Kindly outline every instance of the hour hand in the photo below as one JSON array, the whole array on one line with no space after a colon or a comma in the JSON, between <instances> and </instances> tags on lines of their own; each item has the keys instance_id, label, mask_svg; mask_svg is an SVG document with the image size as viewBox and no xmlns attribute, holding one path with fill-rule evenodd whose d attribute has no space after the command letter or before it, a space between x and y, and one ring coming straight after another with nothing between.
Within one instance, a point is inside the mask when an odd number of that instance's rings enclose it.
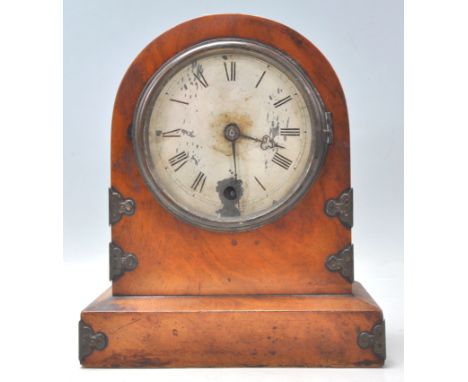
<instances>
[{"instance_id":1,"label":"hour hand","mask_svg":"<svg viewBox=\"0 0 468 382\"><path fill-rule=\"evenodd\" d=\"M266 150L270 148L276 148L274 147L283 148L284 150L285 147L280 145L273 141L275 140L268 135L265 135L260 139L246 135L241 133L239 136L243 138L252 140L260 143L260 148L261 146L262 150Z\"/></svg>"}]
</instances>

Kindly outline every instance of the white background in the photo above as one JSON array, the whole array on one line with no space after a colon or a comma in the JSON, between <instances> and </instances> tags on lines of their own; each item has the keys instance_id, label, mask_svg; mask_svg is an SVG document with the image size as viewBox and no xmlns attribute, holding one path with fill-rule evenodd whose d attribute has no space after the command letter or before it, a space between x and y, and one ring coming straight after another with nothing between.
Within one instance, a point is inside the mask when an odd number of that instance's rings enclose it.
<instances>
[{"instance_id":1,"label":"white background","mask_svg":"<svg viewBox=\"0 0 468 382\"><path fill-rule=\"evenodd\" d=\"M68 261L63 266L62 233L62 120L62 78L62 10L60 2L15 1L0 3L0 40L3 55L0 64L0 112L2 116L2 137L0 149L2 216L0 226L2 250L0 323L2 330L0 353L0 378L7 381L42 380L56 381L93 380L125 381L130 380L225 380L330 381L401 380L401 352L397 311L401 311L401 284L394 276L383 284L372 276L393 266L388 262L379 263L380 254L364 268L359 258L372 258L368 251L356 254L357 278L363 281L383 308L387 318L397 323L389 334L389 358L386 369L378 370L292 369L81 370L77 360L77 318L80 310L106 286L107 263L105 249L109 233L92 233L96 249L88 257L97 264ZM466 306L466 220L468 206L465 202L467 151L466 95L468 62L466 50L466 6L464 1L408 1L405 7L405 349L405 379L409 381L462 381L466 379L465 366L467 335L463 329ZM316 43L337 69L348 98L352 128L353 186L357 189L354 114L349 88L340 69L347 64L335 61L327 47L305 31L308 21L298 26L290 15L295 10L289 1L288 6L277 20L290 25ZM368 238L365 232L358 236L363 220L362 216L354 228L354 243L365 246ZM323 16L322 25L326 23L348 3L344 1L335 7L334 13ZM158 23L166 29L175 23L168 17ZM263 16L274 18L269 7L264 7ZM296 9L297 19L311 16ZM380 217L372 222L376 227L384 223ZM87 172L100 171L96 162ZM108 162L108 142L102 149ZM86 210L89 200L85 199L80 205ZM381 236L374 240L399 240ZM107 216L100 216L101 224L106 224ZM106 207L107 201L104 190L101 197ZM398 261L395 269L387 274L398 274ZM135 46L129 58L141 49ZM105 112L110 119L110 105ZM186 19L179 14L177 21ZM199 8L207 3L197 2Z\"/></svg>"}]
</instances>

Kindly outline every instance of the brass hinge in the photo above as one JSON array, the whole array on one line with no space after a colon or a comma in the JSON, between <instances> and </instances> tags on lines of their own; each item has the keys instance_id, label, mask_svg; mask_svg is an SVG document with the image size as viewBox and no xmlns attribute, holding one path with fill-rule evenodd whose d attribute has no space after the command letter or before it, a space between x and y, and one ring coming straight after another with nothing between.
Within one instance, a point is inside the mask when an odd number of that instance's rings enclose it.
<instances>
[{"instance_id":1,"label":"brass hinge","mask_svg":"<svg viewBox=\"0 0 468 382\"><path fill-rule=\"evenodd\" d=\"M352 283L354 280L354 272L353 245L351 244L334 254L330 255L327 259L325 264L328 270L334 272L338 272L347 280Z\"/></svg>"},{"instance_id":2,"label":"brass hinge","mask_svg":"<svg viewBox=\"0 0 468 382\"><path fill-rule=\"evenodd\" d=\"M384 360L386 359L386 344L385 325L385 321L383 320L374 325L370 332L364 331L360 332L358 336L358 344L361 348L366 349L371 348L374 353L380 358Z\"/></svg>"},{"instance_id":3,"label":"brass hinge","mask_svg":"<svg viewBox=\"0 0 468 382\"><path fill-rule=\"evenodd\" d=\"M124 274L124 272L133 270L137 267L138 263L137 257L133 254L129 253L125 253L119 246L112 242L111 242L109 246L109 274L110 280L114 281L115 280Z\"/></svg>"},{"instance_id":4,"label":"brass hinge","mask_svg":"<svg viewBox=\"0 0 468 382\"><path fill-rule=\"evenodd\" d=\"M333 143L333 122L332 113L330 112L325 112L325 126L324 130L326 142L329 145Z\"/></svg>"},{"instance_id":5,"label":"brass hinge","mask_svg":"<svg viewBox=\"0 0 468 382\"><path fill-rule=\"evenodd\" d=\"M80 320L79 323L79 359L80 363L95 350L102 350L106 347L108 343L108 339L106 335L102 332L95 332L90 325L86 324L84 321Z\"/></svg>"},{"instance_id":6,"label":"brass hinge","mask_svg":"<svg viewBox=\"0 0 468 382\"><path fill-rule=\"evenodd\" d=\"M132 216L135 212L136 206L134 200L130 198L124 198L115 188L111 187L109 190L109 224L111 225L116 223L120 221L123 215Z\"/></svg>"},{"instance_id":7,"label":"brass hinge","mask_svg":"<svg viewBox=\"0 0 468 382\"><path fill-rule=\"evenodd\" d=\"M337 199L330 199L326 201L325 208L325 212L328 216L333 217L337 217L340 221L346 228L351 229L353 225L353 189L349 188L342 192Z\"/></svg>"}]
</instances>

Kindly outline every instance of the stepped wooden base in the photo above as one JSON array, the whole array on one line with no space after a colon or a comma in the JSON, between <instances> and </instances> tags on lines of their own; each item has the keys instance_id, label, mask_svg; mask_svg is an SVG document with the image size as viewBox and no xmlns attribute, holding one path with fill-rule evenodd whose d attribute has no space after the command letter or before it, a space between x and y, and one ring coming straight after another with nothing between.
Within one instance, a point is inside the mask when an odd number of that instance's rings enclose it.
<instances>
[{"instance_id":1,"label":"stepped wooden base","mask_svg":"<svg viewBox=\"0 0 468 382\"><path fill-rule=\"evenodd\" d=\"M352 295L267 295L245 296L124 296L112 296L110 288L81 313L80 332L80 361L84 367L224 367L247 366L316 366L339 367L377 367L383 365L385 357L385 337L382 311L359 283L354 282Z\"/></svg>"}]
</instances>

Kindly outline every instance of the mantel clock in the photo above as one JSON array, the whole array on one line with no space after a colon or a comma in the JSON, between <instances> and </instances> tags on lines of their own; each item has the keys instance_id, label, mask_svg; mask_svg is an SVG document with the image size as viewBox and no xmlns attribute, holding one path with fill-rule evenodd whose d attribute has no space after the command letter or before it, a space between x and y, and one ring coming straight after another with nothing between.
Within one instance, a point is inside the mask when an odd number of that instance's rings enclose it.
<instances>
[{"instance_id":1,"label":"mantel clock","mask_svg":"<svg viewBox=\"0 0 468 382\"><path fill-rule=\"evenodd\" d=\"M82 312L79 327L79 359L86 367L304 366L381 366L385 358L385 330L382 312L360 284L354 281L351 230L353 223L353 192L350 186L349 129L344 95L334 70L318 49L296 31L272 21L247 15L211 15L180 24L154 40L135 59L122 80L115 102L112 124L110 215L112 237L109 249L111 287Z\"/></svg>"}]
</instances>

